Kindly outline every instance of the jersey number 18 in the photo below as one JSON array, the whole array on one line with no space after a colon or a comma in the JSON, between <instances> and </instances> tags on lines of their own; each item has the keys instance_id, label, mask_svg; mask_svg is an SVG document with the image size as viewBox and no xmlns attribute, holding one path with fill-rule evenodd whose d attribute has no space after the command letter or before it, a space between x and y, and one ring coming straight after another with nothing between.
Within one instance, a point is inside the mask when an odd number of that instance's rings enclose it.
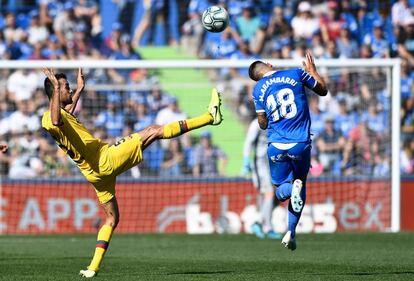
<instances>
[{"instance_id":1,"label":"jersey number 18","mask_svg":"<svg viewBox=\"0 0 414 281\"><path fill-rule=\"evenodd\" d=\"M284 88L280 90L274 95L272 94L268 96L266 101L266 105L272 112L271 116L273 121L277 121L281 118L289 119L294 117L297 112L297 108L295 102L295 97L293 91L289 88ZM276 95L276 99L275 98Z\"/></svg>"}]
</instances>

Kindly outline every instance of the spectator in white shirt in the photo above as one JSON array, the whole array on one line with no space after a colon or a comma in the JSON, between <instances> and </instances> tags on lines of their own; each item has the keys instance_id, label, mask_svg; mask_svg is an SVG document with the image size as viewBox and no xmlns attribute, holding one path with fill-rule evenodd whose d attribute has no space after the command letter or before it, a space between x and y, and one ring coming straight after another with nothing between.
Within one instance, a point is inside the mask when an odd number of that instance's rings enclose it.
<instances>
[{"instance_id":1,"label":"spectator in white shirt","mask_svg":"<svg viewBox=\"0 0 414 281\"><path fill-rule=\"evenodd\" d=\"M320 26L319 19L314 17L311 10L311 4L306 1L302 1L298 6L298 13L292 20L291 25L293 29L295 39L305 39L310 40L315 32L319 30Z\"/></svg>"}]
</instances>

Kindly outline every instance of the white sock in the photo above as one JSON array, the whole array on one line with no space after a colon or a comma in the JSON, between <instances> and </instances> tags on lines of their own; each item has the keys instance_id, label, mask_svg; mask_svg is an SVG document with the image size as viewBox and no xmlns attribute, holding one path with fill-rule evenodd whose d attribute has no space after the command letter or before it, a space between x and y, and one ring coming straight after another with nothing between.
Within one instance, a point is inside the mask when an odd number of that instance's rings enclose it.
<instances>
[{"instance_id":1,"label":"white sock","mask_svg":"<svg viewBox=\"0 0 414 281\"><path fill-rule=\"evenodd\" d=\"M271 219L273 208L273 198L264 198L261 207L261 216L263 219L263 228L264 232L267 232L272 229Z\"/></svg>"}]
</instances>

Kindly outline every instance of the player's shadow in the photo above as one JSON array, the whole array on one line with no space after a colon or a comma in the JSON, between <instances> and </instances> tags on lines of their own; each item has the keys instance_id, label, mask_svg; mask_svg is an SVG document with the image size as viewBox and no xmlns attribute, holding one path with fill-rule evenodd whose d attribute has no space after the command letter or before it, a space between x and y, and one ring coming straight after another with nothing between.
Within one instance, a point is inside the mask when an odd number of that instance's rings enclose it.
<instances>
[{"instance_id":1,"label":"player's shadow","mask_svg":"<svg viewBox=\"0 0 414 281\"><path fill-rule=\"evenodd\" d=\"M324 274L318 273L313 273L310 275L331 275L350 276L367 276L386 275L399 275L414 274L414 271L393 271L391 272L363 272L337 273L328 273Z\"/></svg>"},{"instance_id":2,"label":"player's shadow","mask_svg":"<svg viewBox=\"0 0 414 281\"><path fill-rule=\"evenodd\" d=\"M233 273L236 271L230 270L223 270L219 271L192 271L174 272L168 273L165 275L207 275L224 274Z\"/></svg>"}]
</instances>

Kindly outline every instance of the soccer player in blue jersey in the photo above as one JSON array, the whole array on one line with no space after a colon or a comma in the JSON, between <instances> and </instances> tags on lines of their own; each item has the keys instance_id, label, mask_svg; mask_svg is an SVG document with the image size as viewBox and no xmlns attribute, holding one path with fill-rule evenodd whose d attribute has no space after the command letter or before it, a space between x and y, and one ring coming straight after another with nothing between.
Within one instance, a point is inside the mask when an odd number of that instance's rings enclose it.
<instances>
[{"instance_id":1,"label":"soccer player in blue jersey","mask_svg":"<svg viewBox=\"0 0 414 281\"><path fill-rule=\"evenodd\" d=\"M292 251L296 249L295 232L306 198L306 178L310 168L311 148L310 126L311 122L305 87L310 89L320 96L325 96L327 92L326 84L317 71L312 55L308 50L302 69L298 68L287 70L273 70L272 65L259 61L253 62L249 68L249 75L252 80L257 81L253 91L253 98L260 128L268 131L268 155L272 180L272 184L276 187L276 195L279 201L291 200L288 208L288 230L282 240L282 245Z\"/></svg>"}]
</instances>

